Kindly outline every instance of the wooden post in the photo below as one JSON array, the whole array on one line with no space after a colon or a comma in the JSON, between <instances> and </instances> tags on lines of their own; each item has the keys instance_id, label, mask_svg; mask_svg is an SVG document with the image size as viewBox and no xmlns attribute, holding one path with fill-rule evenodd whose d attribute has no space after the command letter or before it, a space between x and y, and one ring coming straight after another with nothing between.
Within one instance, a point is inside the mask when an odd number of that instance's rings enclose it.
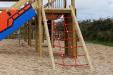
<instances>
[{"instance_id":1,"label":"wooden post","mask_svg":"<svg viewBox=\"0 0 113 75\"><path fill-rule=\"evenodd\" d=\"M73 20L72 21L72 28L73 32L72 37L73 38L72 45L73 46L75 47L73 51L76 55L75 56L77 59L77 36L76 29L74 27L75 24ZM76 16L76 14L75 11L76 13L75 8L75 0L72 0L71 4L73 8L75 14Z\"/></svg>"},{"instance_id":2,"label":"wooden post","mask_svg":"<svg viewBox=\"0 0 113 75\"><path fill-rule=\"evenodd\" d=\"M50 39L48 27L46 17L45 12L43 7L42 10L42 14L44 25L45 32L48 45L49 53L51 60L53 69L55 69L55 60L54 59L52 47Z\"/></svg>"},{"instance_id":3,"label":"wooden post","mask_svg":"<svg viewBox=\"0 0 113 75\"><path fill-rule=\"evenodd\" d=\"M51 33L51 43L53 48L54 44L54 36L53 38L54 34L54 31L53 33L54 27L54 20L52 20L51 29L52 30Z\"/></svg>"},{"instance_id":4,"label":"wooden post","mask_svg":"<svg viewBox=\"0 0 113 75\"><path fill-rule=\"evenodd\" d=\"M21 27L18 31L18 34L19 46L21 45Z\"/></svg>"},{"instance_id":5,"label":"wooden post","mask_svg":"<svg viewBox=\"0 0 113 75\"><path fill-rule=\"evenodd\" d=\"M43 4L42 0L38 0L39 9L38 7L37 12L38 12L37 15L38 13L37 19L37 23L38 25L36 27L36 51L38 51L39 56L42 57L42 40L43 36L42 27L43 29L42 24L42 11L41 13L42 9L42 4L43 6L42 2Z\"/></svg>"},{"instance_id":6,"label":"wooden post","mask_svg":"<svg viewBox=\"0 0 113 75\"><path fill-rule=\"evenodd\" d=\"M74 39L72 41L68 40L65 41L65 46L67 47L71 46L73 48L65 48L65 53L68 57L69 56L77 58L77 38L74 26L74 22L73 22L72 18L69 18L70 17L72 16L70 15L72 14L65 14L64 17L65 23L68 24L67 29L73 31L72 33L65 33L65 39L70 39L68 38ZM75 0L71 0L71 5L73 6L73 10L75 7ZM67 17L68 17L67 19L66 17ZM74 12L75 12L75 11L74 10Z\"/></svg>"},{"instance_id":7,"label":"wooden post","mask_svg":"<svg viewBox=\"0 0 113 75\"><path fill-rule=\"evenodd\" d=\"M75 7L75 0L71 0L71 4L74 9Z\"/></svg>"},{"instance_id":8,"label":"wooden post","mask_svg":"<svg viewBox=\"0 0 113 75\"><path fill-rule=\"evenodd\" d=\"M24 38L24 41L27 42L27 24L25 24L24 29L24 36L23 34Z\"/></svg>"},{"instance_id":9,"label":"wooden post","mask_svg":"<svg viewBox=\"0 0 113 75\"><path fill-rule=\"evenodd\" d=\"M76 18L75 13L72 6L71 7L71 13L73 18L74 24L75 22L74 28L75 28L79 38L81 42L86 55L89 65L92 71L94 70L92 63L90 58L89 53L88 51L84 40L80 29L79 26L79 25Z\"/></svg>"},{"instance_id":10,"label":"wooden post","mask_svg":"<svg viewBox=\"0 0 113 75\"><path fill-rule=\"evenodd\" d=\"M76 40L76 33L75 33L75 29L73 28L73 25L74 25L72 18L68 18L71 17L71 14L66 14L64 15L64 19L65 21L64 22L65 22L65 24L67 24L67 26L66 26L68 31L66 31L66 33L65 33L65 39L68 39L71 38L72 40L65 40L65 46L66 48L65 48L65 53L67 56L74 57L74 58L77 58L77 40ZM73 32L68 32L68 31L73 31ZM68 33L67 32L68 32Z\"/></svg>"},{"instance_id":11,"label":"wooden post","mask_svg":"<svg viewBox=\"0 0 113 75\"><path fill-rule=\"evenodd\" d=\"M26 39L27 41L26 42L28 43L28 23L27 21L26 28L26 33L27 31L26 35Z\"/></svg>"},{"instance_id":12,"label":"wooden post","mask_svg":"<svg viewBox=\"0 0 113 75\"><path fill-rule=\"evenodd\" d=\"M31 41L32 29L31 21L29 21L28 24L28 45L31 46Z\"/></svg>"},{"instance_id":13,"label":"wooden post","mask_svg":"<svg viewBox=\"0 0 113 75\"><path fill-rule=\"evenodd\" d=\"M48 6L50 9L51 5L51 0L48 0L49 5Z\"/></svg>"},{"instance_id":14,"label":"wooden post","mask_svg":"<svg viewBox=\"0 0 113 75\"><path fill-rule=\"evenodd\" d=\"M53 30L53 26L52 23L53 25L53 20L49 20L47 21L48 25L49 33L52 46L53 44L53 37L52 39L53 35L53 32L50 30Z\"/></svg>"},{"instance_id":15,"label":"wooden post","mask_svg":"<svg viewBox=\"0 0 113 75\"><path fill-rule=\"evenodd\" d=\"M50 38L51 38L51 31L52 27L51 23L52 25L52 20L49 20L47 21L48 25L47 23L48 26Z\"/></svg>"},{"instance_id":16,"label":"wooden post","mask_svg":"<svg viewBox=\"0 0 113 75\"><path fill-rule=\"evenodd\" d=\"M71 5L74 11L76 17L76 14L77 16L75 4L75 0L71 0Z\"/></svg>"},{"instance_id":17,"label":"wooden post","mask_svg":"<svg viewBox=\"0 0 113 75\"><path fill-rule=\"evenodd\" d=\"M66 0L64 0L64 7L65 9L67 4Z\"/></svg>"}]
</instances>

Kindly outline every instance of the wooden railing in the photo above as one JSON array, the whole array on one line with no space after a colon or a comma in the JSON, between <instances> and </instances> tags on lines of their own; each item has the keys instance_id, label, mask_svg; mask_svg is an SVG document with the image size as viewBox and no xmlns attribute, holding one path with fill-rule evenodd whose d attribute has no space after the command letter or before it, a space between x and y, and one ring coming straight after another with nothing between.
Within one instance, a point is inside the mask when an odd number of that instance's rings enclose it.
<instances>
[{"instance_id":1,"label":"wooden railing","mask_svg":"<svg viewBox=\"0 0 113 75\"><path fill-rule=\"evenodd\" d=\"M44 3L46 1L47 3L46 7L51 8L69 8L69 7L71 4L74 8L75 6L75 0L47 0L43 0Z\"/></svg>"},{"instance_id":2,"label":"wooden railing","mask_svg":"<svg viewBox=\"0 0 113 75\"><path fill-rule=\"evenodd\" d=\"M48 0L48 4L47 2L48 6L46 7L51 8L65 8L66 6L66 0Z\"/></svg>"}]
</instances>

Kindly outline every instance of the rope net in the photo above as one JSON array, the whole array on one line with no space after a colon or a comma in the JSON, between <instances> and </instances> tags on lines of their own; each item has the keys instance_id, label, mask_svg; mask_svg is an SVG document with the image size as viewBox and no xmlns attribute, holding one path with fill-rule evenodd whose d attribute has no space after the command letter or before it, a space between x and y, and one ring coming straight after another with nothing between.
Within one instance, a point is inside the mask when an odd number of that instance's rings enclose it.
<instances>
[{"instance_id":1,"label":"rope net","mask_svg":"<svg viewBox=\"0 0 113 75\"><path fill-rule=\"evenodd\" d=\"M55 55L55 60L56 64L60 65L64 67L65 66L82 67L80 66L88 67L88 65L85 59L85 55L82 49L82 46L80 46L80 42L77 36L77 34L75 38L73 38L72 34L77 32L76 31L76 30L73 29L72 26L73 25L72 20L72 16L68 15L70 16L65 16L65 14L61 14L59 18L59 16L58 14L57 17L58 19L52 21L48 21L49 32L51 37L51 42L53 47L54 57ZM76 48L77 52L77 57L69 55L66 54L66 48L69 52L70 50L70 54L72 53L71 51L74 51ZM56 17L56 15L52 14L51 17L51 18L54 17L52 18ZM73 43L77 44L75 46L71 44L74 42L72 41L76 41ZM67 45L65 44L68 43Z\"/></svg>"}]
</instances>

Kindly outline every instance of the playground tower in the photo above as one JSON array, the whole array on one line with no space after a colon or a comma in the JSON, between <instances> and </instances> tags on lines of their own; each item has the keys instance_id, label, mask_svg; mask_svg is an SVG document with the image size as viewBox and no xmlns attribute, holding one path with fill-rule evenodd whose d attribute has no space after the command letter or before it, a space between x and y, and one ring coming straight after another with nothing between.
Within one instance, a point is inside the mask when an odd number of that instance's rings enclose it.
<instances>
[{"instance_id":1,"label":"playground tower","mask_svg":"<svg viewBox=\"0 0 113 75\"><path fill-rule=\"evenodd\" d=\"M32 37L31 39L32 30L32 26L31 21L34 20L35 20L35 26L36 24L35 30L36 28L35 41L35 48L40 58L43 54L43 45L45 41L46 40L50 57L51 59L53 69L55 69L55 57L54 52L60 51L60 57L61 55L63 59L67 58L72 58L75 60L75 64L78 57L78 48L81 47L83 48L86 58L91 69L92 71L93 69L93 68L88 51L80 29L79 26L76 16L75 0L20 0L10 8L6 10L3 10L0 14L0 22L4 25L0 25L0 40L4 39L5 38L9 35L10 35L15 31L21 27L21 26L25 24L29 25L25 28L29 28L26 30L28 31L24 30L29 34L26 36L25 34L24 37L25 41L28 40L28 45L32 46L31 45L31 43ZM78 42L82 43L81 44L81 46L78 46ZM71 66L80 66L76 64L74 65ZM65 65L63 61L63 64L59 64L61 65ZM45 1L47 1L46 5L45 2ZM4 17L4 18L1 17L5 16ZM61 30L59 29L60 27L61 29ZM27 38L25 37L29 37Z\"/></svg>"}]
</instances>

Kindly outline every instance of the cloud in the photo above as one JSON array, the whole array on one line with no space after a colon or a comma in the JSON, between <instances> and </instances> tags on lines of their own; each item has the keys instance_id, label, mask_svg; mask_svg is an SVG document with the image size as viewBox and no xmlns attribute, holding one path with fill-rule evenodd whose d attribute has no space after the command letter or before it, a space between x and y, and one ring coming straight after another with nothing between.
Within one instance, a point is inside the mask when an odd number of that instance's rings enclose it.
<instances>
[{"instance_id":1,"label":"cloud","mask_svg":"<svg viewBox=\"0 0 113 75\"><path fill-rule=\"evenodd\" d=\"M10 7L14 4L16 3L14 2L0 2L0 8L5 7Z\"/></svg>"},{"instance_id":2,"label":"cloud","mask_svg":"<svg viewBox=\"0 0 113 75\"><path fill-rule=\"evenodd\" d=\"M113 15L113 0L76 0L76 5L78 16L78 17L80 20L83 19L97 19L101 18L112 17Z\"/></svg>"},{"instance_id":3,"label":"cloud","mask_svg":"<svg viewBox=\"0 0 113 75\"><path fill-rule=\"evenodd\" d=\"M75 0L76 4L77 12L78 19L82 20L85 19L97 19L101 18L112 17L113 15L113 0ZM12 6L15 2L9 2L11 3L7 2L0 2L0 7L8 7ZM44 5L47 1L47 0L43 1L45 2ZM68 3L70 3L69 0L68 1Z\"/></svg>"}]
</instances>

